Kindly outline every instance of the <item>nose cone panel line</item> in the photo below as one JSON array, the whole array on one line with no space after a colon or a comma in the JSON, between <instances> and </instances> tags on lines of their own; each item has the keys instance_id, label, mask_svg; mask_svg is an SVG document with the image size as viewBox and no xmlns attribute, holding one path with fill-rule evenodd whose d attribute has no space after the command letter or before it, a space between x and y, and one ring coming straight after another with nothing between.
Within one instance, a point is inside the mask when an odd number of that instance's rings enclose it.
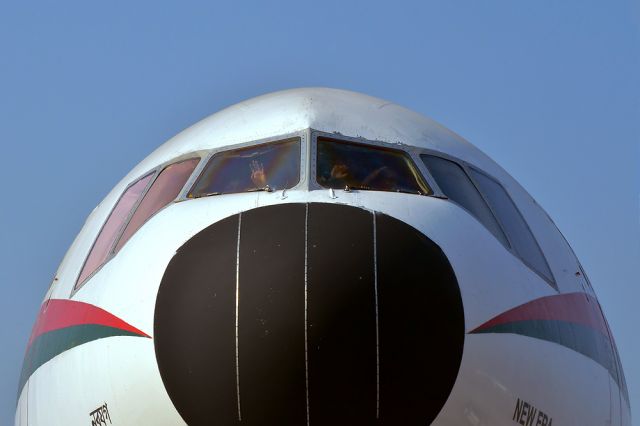
<instances>
[{"instance_id":1,"label":"nose cone panel line","mask_svg":"<svg viewBox=\"0 0 640 426\"><path fill-rule=\"evenodd\" d=\"M464 316L458 283L446 257L439 247L415 228L383 214L349 206L319 203L268 206L243 212L209 226L183 245L172 259L161 282L155 309L154 336L157 360L164 385L178 412L189 425L208 424L213 418L224 424L284 424L425 424L434 420L449 396L457 376L464 344Z\"/></svg>"}]
</instances>

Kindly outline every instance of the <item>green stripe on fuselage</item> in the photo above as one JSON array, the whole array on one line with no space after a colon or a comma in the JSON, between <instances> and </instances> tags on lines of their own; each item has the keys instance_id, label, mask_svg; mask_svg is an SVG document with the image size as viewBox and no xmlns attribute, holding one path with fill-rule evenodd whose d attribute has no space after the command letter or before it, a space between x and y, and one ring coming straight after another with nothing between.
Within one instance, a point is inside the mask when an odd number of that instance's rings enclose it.
<instances>
[{"instance_id":1,"label":"green stripe on fuselage","mask_svg":"<svg viewBox=\"0 0 640 426\"><path fill-rule=\"evenodd\" d=\"M55 330L45 333L37 337L28 349L24 360L18 388L18 399L26 382L33 373L41 366L58 355L77 346L99 339L116 336L126 336L145 337L133 332L112 327L94 324L83 324Z\"/></svg>"},{"instance_id":2,"label":"green stripe on fuselage","mask_svg":"<svg viewBox=\"0 0 640 426\"><path fill-rule=\"evenodd\" d=\"M539 339L559 344L587 356L608 370L610 374L619 385L619 379L609 338L591 327L579 324L555 320L526 320L501 324L481 330L474 331L473 334L497 333L505 333L516 334Z\"/></svg>"}]
</instances>

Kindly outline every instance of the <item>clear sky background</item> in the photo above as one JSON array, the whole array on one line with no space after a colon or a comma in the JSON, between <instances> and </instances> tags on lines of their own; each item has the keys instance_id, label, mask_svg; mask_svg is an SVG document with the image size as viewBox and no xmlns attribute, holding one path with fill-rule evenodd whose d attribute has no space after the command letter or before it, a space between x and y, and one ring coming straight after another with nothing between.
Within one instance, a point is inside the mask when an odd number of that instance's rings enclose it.
<instances>
[{"instance_id":1,"label":"clear sky background","mask_svg":"<svg viewBox=\"0 0 640 426\"><path fill-rule=\"evenodd\" d=\"M358 91L394 101L433 118L468 139L510 172L545 208L572 245L590 277L616 337L629 387L636 423L640 425L640 278L640 0L524 0L351 2L334 0L277 2L216 1L163 2L138 0L99 2L80 1L0 2L0 272L0 425L13 423L17 383L26 343L40 303L62 257L92 209L129 170L157 146L196 121L228 105L267 92L302 86L327 86Z\"/></svg>"}]
</instances>

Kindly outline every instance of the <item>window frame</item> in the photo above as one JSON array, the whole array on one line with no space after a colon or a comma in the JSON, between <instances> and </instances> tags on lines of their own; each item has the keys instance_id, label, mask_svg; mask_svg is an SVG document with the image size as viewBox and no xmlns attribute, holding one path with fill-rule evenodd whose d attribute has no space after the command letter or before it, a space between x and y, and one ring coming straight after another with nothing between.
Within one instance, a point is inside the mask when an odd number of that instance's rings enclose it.
<instances>
[{"instance_id":1,"label":"window frame","mask_svg":"<svg viewBox=\"0 0 640 426\"><path fill-rule=\"evenodd\" d=\"M431 153L423 153L419 156L426 155L442 159L452 163L460 167L460 168L481 198L488 210L494 219L500 231L504 237L508 245L506 247L501 240L493 234L489 228L471 211L457 201L445 195L443 198L448 200L456 205L465 211L471 216L503 245L507 249L512 250L513 248L512 243L506 233L502 224L497 217L493 208L489 203L485 196L479 188L478 184L475 181L470 175L467 168L464 167L460 162L441 155L435 155ZM421 157L421 162L426 166Z\"/></svg>"},{"instance_id":2,"label":"window frame","mask_svg":"<svg viewBox=\"0 0 640 426\"><path fill-rule=\"evenodd\" d=\"M348 143L375 147L404 153L417 174L416 179L423 181L418 183L425 184L429 192L425 194L407 194L440 198L446 198L427 169L424 166L416 154L421 149L402 143L391 143L355 137L350 137L340 134L331 133L310 129L311 135L309 147L308 169L309 183L308 190L330 190L317 182L317 167L318 139L327 139L332 141ZM395 193L392 191L382 191L370 190L374 192Z\"/></svg>"},{"instance_id":3,"label":"window frame","mask_svg":"<svg viewBox=\"0 0 640 426\"><path fill-rule=\"evenodd\" d=\"M537 238L519 207L514 201L510 193L500 181L500 180L476 166L468 162L444 153L427 149L419 149L420 153L444 159L452 162L460 166L483 199L495 219L508 242L509 247L506 246L487 229L488 232L509 252L518 259L529 269L541 278L555 290L559 291L556 278L543 250L539 243ZM506 231L504 225L495 211L494 207L470 171L471 170L483 175L493 181L502 188L520 216L533 239L541 254L542 258L548 269L551 275L551 280L545 276L535 268L515 250L513 239ZM461 208L476 219L480 225L486 228L472 213L458 203L451 199L448 200Z\"/></svg>"},{"instance_id":4,"label":"window frame","mask_svg":"<svg viewBox=\"0 0 640 426\"><path fill-rule=\"evenodd\" d=\"M242 142L211 149L204 149L187 153L174 158L140 174L125 187L105 218L99 230L93 237L93 241L76 276L70 297L74 296L88 281L116 256L115 249L124 231L144 198L164 168L170 165L195 158L200 159L176 198L146 219L145 223L172 204L195 199L188 196L201 176L212 157L222 152L257 146L265 145L297 139L300 146L299 169L299 179L296 185L283 191L302 189L310 191L328 189L317 183L317 159L318 139L323 138L335 141L369 146L402 152L406 155L417 176L430 192L421 196L447 199L468 213L482 226L486 228L474 215L456 201L449 199L439 186L420 156L429 155L453 162L461 168L484 201L508 242L509 248L492 234L504 248L556 290L558 290L555 276L537 239L525 217L507 190L498 179L477 167L461 159L442 152L410 145L400 142L392 143L358 137L353 137L308 128L300 131ZM512 241L486 195L469 170L482 174L496 183L504 190L531 234L552 276L550 280L534 268L516 252ZM115 239L104 262L80 283L78 280L91 253L108 220L125 193L137 182L151 174L151 179L119 228ZM222 195L245 194L245 192L239 192Z\"/></svg>"},{"instance_id":5,"label":"window frame","mask_svg":"<svg viewBox=\"0 0 640 426\"><path fill-rule=\"evenodd\" d=\"M156 215L172 204L178 201L186 186L192 178L197 169L201 167L203 156L203 151L195 151L176 157L140 174L127 185L122 191L104 219L98 231L93 237L93 241L90 248L87 252L75 278L71 293L70 298L74 296L96 274L117 255L115 249L131 219L149 190L153 185L160 174L167 166L185 161L191 159L198 159L198 163L185 183L178 196L146 219L143 225ZM78 281L93 249L106 224L124 195L130 188L141 180L151 175L151 178L128 213L125 219L119 227L116 233L116 237L113 242L104 261L81 282Z\"/></svg>"},{"instance_id":6,"label":"window frame","mask_svg":"<svg viewBox=\"0 0 640 426\"><path fill-rule=\"evenodd\" d=\"M200 164L203 159L199 156L192 156L171 162L157 168L151 182L141 195L140 198L130 212L123 227L114 243L109 255L115 256L139 230L142 226L167 207L175 202L182 191L183 191L187 181L191 178L195 170ZM135 214L142 203L145 199L149 192L153 187L157 180L168 167L192 160L197 160L196 166L191 172L188 178L183 185L178 193L178 195L146 218L134 232L130 235L128 240L123 244L119 251L115 251Z\"/></svg>"},{"instance_id":7,"label":"window frame","mask_svg":"<svg viewBox=\"0 0 640 426\"><path fill-rule=\"evenodd\" d=\"M183 189L176 200L180 202L210 197L204 197L194 198L188 196L191 191L209 163L212 157L219 153L231 151L249 147L273 144L280 142L285 142L297 138L300 145L299 170L299 179L295 186L284 189L287 191L299 189L305 185L308 179L307 172L304 166L307 158L307 148L308 132L300 131L266 138L258 139L207 150L207 154L203 157L191 176L187 181ZM250 194L254 192L244 192L237 192L221 194L219 195ZM277 192L281 192L280 188Z\"/></svg>"}]
</instances>

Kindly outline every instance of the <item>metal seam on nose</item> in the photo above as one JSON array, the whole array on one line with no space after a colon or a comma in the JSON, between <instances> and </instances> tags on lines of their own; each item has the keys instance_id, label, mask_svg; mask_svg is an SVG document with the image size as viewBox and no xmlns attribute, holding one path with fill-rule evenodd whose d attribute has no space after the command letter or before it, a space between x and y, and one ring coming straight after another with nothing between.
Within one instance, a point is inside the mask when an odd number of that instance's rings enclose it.
<instances>
[{"instance_id":1,"label":"metal seam on nose","mask_svg":"<svg viewBox=\"0 0 640 426\"><path fill-rule=\"evenodd\" d=\"M236 259L236 287L235 310L235 350L236 372L237 403L238 417L238 421L242 421L241 411L240 390L240 377L239 370L240 372L239 361L239 285L240 247L242 212L240 212L238 222L237 244Z\"/></svg>"},{"instance_id":2,"label":"metal seam on nose","mask_svg":"<svg viewBox=\"0 0 640 426\"><path fill-rule=\"evenodd\" d=\"M308 354L308 227L309 205L307 202L305 205L305 244L304 275L304 318L305 358L305 378L306 416L306 422L307 426L310 426L310 415L309 392Z\"/></svg>"},{"instance_id":3,"label":"metal seam on nose","mask_svg":"<svg viewBox=\"0 0 640 426\"><path fill-rule=\"evenodd\" d=\"M373 253L374 275L374 289L375 311L376 341L376 419L379 419L380 407L380 369L379 346L379 329L378 306L378 294L377 259L377 239L376 216L375 211L372 212L373 224Z\"/></svg>"}]
</instances>

